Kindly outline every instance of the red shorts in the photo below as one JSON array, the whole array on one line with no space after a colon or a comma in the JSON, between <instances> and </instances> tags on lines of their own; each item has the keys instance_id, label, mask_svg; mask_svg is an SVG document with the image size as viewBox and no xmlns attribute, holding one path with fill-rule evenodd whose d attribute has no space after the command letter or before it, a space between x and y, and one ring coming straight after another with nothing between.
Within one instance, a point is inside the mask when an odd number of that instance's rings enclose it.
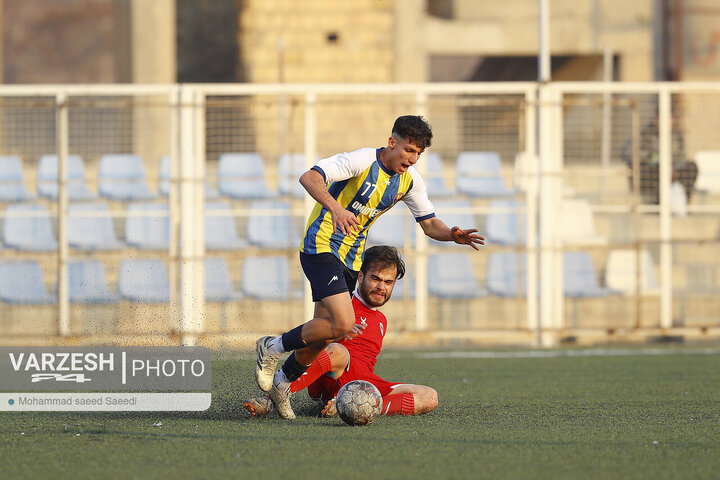
<instances>
[{"instance_id":1,"label":"red shorts","mask_svg":"<svg viewBox=\"0 0 720 480\"><path fill-rule=\"evenodd\" d=\"M367 365L361 362L351 362L348 369L337 379L324 374L308 386L308 393L311 398L323 404L335 397L340 388L344 385L354 380L365 380L377 387L383 397L392 393L393 388L402 383L394 382L389 382L376 375Z\"/></svg>"}]
</instances>

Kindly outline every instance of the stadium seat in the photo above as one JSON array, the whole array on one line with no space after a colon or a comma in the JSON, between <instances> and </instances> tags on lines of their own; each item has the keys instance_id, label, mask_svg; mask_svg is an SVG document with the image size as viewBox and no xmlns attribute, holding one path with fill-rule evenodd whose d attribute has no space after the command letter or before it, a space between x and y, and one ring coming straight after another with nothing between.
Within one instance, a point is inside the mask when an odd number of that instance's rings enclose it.
<instances>
[{"instance_id":1,"label":"stadium seat","mask_svg":"<svg viewBox=\"0 0 720 480\"><path fill-rule=\"evenodd\" d=\"M607 243L606 239L598 235L595 230L593 213L589 201L582 199L564 199L562 205L561 228L561 236L562 240L565 245L601 245Z\"/></svg>"},{"instance_id":2,"label":"stadium seat","mask_svg":"<svg viewBox=\"0 0 720 480\"><path fill-rule=\"evenodd\" d=\"M3 229L3 242L9 247L23 251L43 252L56 251L58 246L49 212L44 206L35 204L15 204L7 206Z\"/></svg>"},{"instance_id":3,"label":"stadium seat","mask_svg":"<svg viewBox=\"0 0 720 480\"><path fill-rule=\"evenodd\" d=\"M462 299L483 297L487 295L487 291L479 285L475 277L470 257L465 253L443 253L430 255L428 261L428 288L430 295L443 298Z\"/></svg>"},{"instance_id":4,"label":"stadium seat","mask_svg":"<svg viewBox=\"0 0 720 480\"><path fill-rule=\"evenodd\" d=\"M466 200L439 200L434 202L436 216L450 227L454 226L458 226L464 229L471 228L478 228L479 226L474 214L471 212L472 206L470 202ZM429 239L430 243L437 246L448 247L457 247L458 245L453 242L438 241L433 239Z\"/></svg>"},{"instance_id":5,"label":"stadium seat","mask_svg":"<svg viewBox=\"0 0 720 480\"><path fill-rule=\"evenodd\" d=\"M714 151L699 151L693 156L698 168L698 174L696 182L694 186L695 190L713 193L720 193L720 150Z\"/></svg>"},{"instance_id":6,"label":"stadium seat","mask_svg":"<svg viewBox=\"0 0 720 480\"><path fill-rule=\"evenodd\" d=\"M585 252L565 252L563 255L563 273L564 295L568 297L601 297L609 295L612 292L607 288L601 287L598 282L598 277L589 254Z\"/></svg>"},{"instance_id":7,"label":"stadium seat","mask_svg":"<svg viewBox=\"0 0 720 480\"><path fill-rule=\"evenodd\" d=\"M159 194L165 197L169 196L170 190L170 172L171 168L170 161L170 157L166 155L162 157L158 172L158 190ZM205 185L205 199L214 199L220 196L218 191L210 186L206 180Z\"/></svg>"},{"instance_id":8,"label":"stadium seat","mask_svg":"<svg viewBox=\"0 0 720 480\"><path fill-rule=\"evenodd\" d=\"M524 296L526 291L526 266L527 258L525 254L519 254L511 252L499 252L489 254L486 279L488 291L492 294L504 297L511 297ZM602 297L612 293L609 289L602 287L598 284L597 276L590 257L586 252L564 252L563 257L563 286L564 295L568 297Z\"/></svg>"},{"instance_id":9,"label":"stadium seat","mask_svg":"<svg viewBox=\"0 0 720 480\"><path fill-rule=\"evenodd\" d=\"M169 218L169 209L168 204L141 203L139 204L130 204L128 207L128 214L125 228L126 242L131 246L142 249L156 249L163 250L169 248L170 225Z\"/></svg>"},{"instance_id":10,"label":"stadium seat","mask_svg":"<svg viewBox=\"0 0 720 480\"><path fill-rule=\"evenodd\" d=\"M486 285L489 293L503 297L517 297L525 294L526 286L526 275L525 271L526 263L526 256L511 252L498 252L489 254L486 275Z\"/></svg>"},{"instance_id":11,"label":"stadium seat","mask_svg":"<svg viewBox=\"0 0 720 480\"><path fill-rule=\"evenodd\" d=\"M106 281L106 275L104 266L99 260L75 260L68 262L69 292L69 298L72 303L79 303L102 304L118 302L119 298L116 294L111 292Z\"/></svg>"},{"instance_id":12,"label":"stadium seat","mask_svg":"<svg viewBox=\"0 0 720 480\"><path fill-rule=\"evenodd\" d=\"M282 201L265 200L267 201L254 201L251 205L247 231L248 239L251 244L266 248L285 249L299 245L300 239L300 223L292 217L290 203Z\"/></svg>"},{"instance_id":13,"label":"stadium seat","mask_svg":"<svg viewBox=\"0 0 720 480\"><path fill-rule=\"evenodd\" d=\"M487 217L485 231L485 235L489 243L505 245L517 245L525 242L526 236L526 219L525 212L523 212L524 206L513 200L494 200L490 202L490 212Z\"/></svg>"},{"instance_id":14,"label":"stadium seat","mask_svg":"<svg viewBox=\"0 0 720 480\"><path fill-rule=\"evenodd\" d=\"M461 193L475 197L487 197L508 196L513 194L513 191L507 188L502 176L501 165L501 160L499 154L495 152L462 152L458 155L456 168L457 190Z\"/></svg>"},{"instance_id":15,"label":"stadium seat","mask_svg":"<svg viewBox=\"0 0 720 480\"><path fill-rule=\"evenodd\" d=\"M255 153L225 153L220 156L218 171L218 188L221 194L238 199L256 199L277 197L277 192L270 190L267 185L264 172L264 162L261 156Z\"/></svg>"},{"instance_id":16,"label":"stadium seat","mask_svg":"<svg viewBox=\"0 0 720 480\"><path fill-rule=\"evenodd\" d=\"M19 157L15 156L0 156L0 202L14 202L31 200L36 197L28 191L23 182L23 178L22 163Z\"/></svg>"},{"instance_id":17,"label":"stadium seat","mask_svg":"<svg viewBox=\"0 0 720 480\"><path fill-rule=\"evenodd\" d=\"M446 185L443 175L444 171L441 158L439 154L432 152L430 152L421 157L421 161L426 161L426 172L423 177L429 197L446 197L454 195L454 191Z\"/></svg>"},{"instance_id":18,"label":"stadium seat","mask_svg":"<svg viewBox=\"0 0 720 480\"><path fill-rule=\"evenodd\" d=\"M275 256L271 257L249 257L244 260L242 272L242 289L246 296L263 300L287 300L291 298L300 298L300 292L291 292L290 283L290 275L288 259L282 256Z\"/></svg>"},{"instance_id":19,"label":"stadium seat","mask_svg":"<svg viewBox=\"0 0 720 480\"><path fill-rule=\"evenodd\" d=\"M207 258L205 261L205 295L206 301L217 302L225 302L243 299L243 293L235 290L231 281L228 266L226 260L222 258Z\"/></svg>"},{"instance_id":20,"label":"stadium seat","mask_svg":"<svg viewBox=\"0 0 720 480\"><path fill-rule=\"evenodd\" d=\"M278 164L278 188L280 193L284 195L291 195L297 198L302 198L306 195L306 191L302 185L298 181L300 176L307 171L305 153L297 153L295 154L284 154L280 156Z\"/></svg>"},{"instance_id":21,"label":"stadium seat","mask_svg":"<svg viewBox=\"0 0 720 480\"><path fill-rule=\"evenodd\" d=\"M243 248L247 246L247 241L238 237L236 228L235 219L230 212L232 206L227 202L205 203L205 242L207 250L231 250Z\"/></svg>"},{"instance_id":22,"label":"stadium seat","mask_svg":"<svg viewBox=\"0 0 720 480\"><path fill-rule=\"evenodd\" d=\"M610 251L607 258L605 276L606 280L606 284L609 289L629 295L633 295L637 294L638 278L637 272L638 252L632 249L616 249ZM644 249L640 253L640 295L657 295L660 293L656 277L653 259L649 251Z\"/></svg>"},{"instance_id":23,"label":"stadium seat","mask_svg":"<svg viewBox=\"0 0 720 480\"><path fill-rule=\"evenodd\" d=\"M68 244L75 249L88 251L111 250L117 250L126 246L117 239L114 228L112 219L107 205L103 203L77 203L69 205L67 225Z\"/></svg>"},{"instance_id":24,"label":"stadium seat","mask_svg":"<svg viewBox=\"0 0 720 480\"><path fill-rule=\"evenodd\" d=\"M100 195L113 200L122 201L150 200L157 197L148 187L145 169L142 159L138 155L130 154L106 154L101 157L98 171L99 191Z\"/></svg>"},{"instance_id":25,"label":"stadium seat","mask_svg":"<svg viewBox=\"0 0 720 480\"><path fill-rule=\"evenodd\" d=\"M59 187L58 183L59 173L59 167L58 156L53 154L43 155L39 160L37 176L38 183L37 188L39 195L53 200L57 199L59 195ZM77 155L69 155L66 160L67 170L67 192L69 200L91 200L97 198L97 195L90 191L85 183L84 163L81 157Z\"/></svg>"},{"instance_id":26,"label":"stadium seat","mask_svg":"<svg viewBox=\"0 0 720 480\"><path fill-rule=\"evenodd\" d=\"M389 245L397 247L404 247L407 234L409 241L409 246L415 247L416 235L416 222L409 210L402 202L397 202L399 203L387 212L377 218L368 231L368 237L367 242L368 246L375 245Z\"/></svg>"},{"instance_id":27,"label":"stadium seat","mask_svg":"<svg viewBox=\"0 0 720 480\"><path fill-rule=\"evenodd\" d=\"M25 261L9 261L0 263L0 300L7 303L14 304L50 304L56 302L56 297L48 292L40 264L34 260L29 260Z\"/></svg>"},{"instance_id":28,"label":"stadium seat","mask_svg":"<svg viewBox=\"0 0 720 480\"><path fill-rule=\"evenodd\" d=\"M157 259L126 259L120 263L118 278L118 292L121 298L135 302L152 303L165 303L170 301L170 289L167 271L163 260Z\"/></svg>"}]
</instances>

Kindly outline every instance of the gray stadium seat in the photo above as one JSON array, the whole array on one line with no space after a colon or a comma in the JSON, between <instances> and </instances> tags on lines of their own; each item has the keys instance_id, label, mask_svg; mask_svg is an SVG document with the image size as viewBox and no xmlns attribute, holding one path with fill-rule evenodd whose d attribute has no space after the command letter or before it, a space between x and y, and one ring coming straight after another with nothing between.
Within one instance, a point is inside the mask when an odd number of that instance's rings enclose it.
<instances>
[{"instance_id":1,"label":"gray stadium seat","mask_svg":"<svg viewBox=\"0 0 720 480\"><path fill-rule=\"evenodd\" d=\"M120 297L110 291L107 284L104 266L99 260L76 260L68 262L69 290L69 298L72 303L104 304L117 302Z\"/></svg>"},{"instance_id":2,"label":"gray stadium seat","mask_svg":"<svg viewBox=\"0 0 720 480\"><path fill-rule=\"evenodd\" d=\"M170 157L166 155L167 156L162 157L158 172L158 190L159 194L166 197L169 196L170 190L170 174L171 172ZM220 196L218 191L210 186L206 180L205 187L205 199L214 199Z\"/></svg>"},{"instance_id":3,"label":"gray stadium seat","mask_svg":"<svg viewBox=\"0 0 720 480\"><path fill-rule=\"evenodd\" d=\"M426 162L426 172L423 177L429 197L446 197L454 195L455 193L451 188L446 185L443 176L443 167L441 158L438 153L430 152L422 156L420 162Z\"/></svg>"},{"instance_id":4,"label":"gray stadium seat","mask_svg":"<svg viewBox=\"0 0 720 480\"><path fill-rule=\"evenodd\" d=\"M22 163L19 157L15 156L0 156L0 201L5 202L14 202L31 200L36 197L28 191L23 182L23 178Z\"/></svg>"},{"instance_id":5,"label":"gray stadium seat","mask_svg":"<svg viewBox=\"0 0 720 480\"><path fill-rule=\"evenodd\" d=\"M124 244L117 239L113 224L113 220L109 215L109 210L107 204L99 203L78 203L70 205L67 225L69 245L75 249L89 251L116 250L124 248Z\"/></svg>"},{"instance_id":6,"label":"gray stadium seat","mask_svg":"<svg viewBox=\"0 0 720 480\"><path fill-rule=\"evenodd\" d=\"M255 153L225 153L220 156L218 171L218 188L221 194L238 199L276 198L277 193L269 189L265 180L264 167L264 162L261 156Z\"/></svg>"},{"instance_id":7,"label":"gray stadium seat","mask_svg":"<svg viewBox=\"0 0 720 480\"><path fill-rule=\"evenodd\" d=\"M598 277L593 265L590 255L586 252L565 252L563 256L563 272L564 294L568 297L599 297L606 296L612 293L609 289L599 286Z\"/></svg>"},{"instance_id":8,"label":"gray stadium seat","mask_svg":"<svg viewBox=\"0 0 720 480\"><path fill-rule=\"evenodd\" d=\"M126 259L120 263L118 278L118 292L121 298L135 302L152 303L166 303L170 301L170 289L167 271L163 260L157 259Z\"/></svg>"},{"instance_id":9,"label":"gray stadium seat","mask_svg":"<svg viewBox=\"0 0 720 480\"><path fill-rule=\"evenodd\" d=\"M526 272L526 257L523 253L520 257L517 253L507 252L498 252L489 254L486 275L486 285L489 293L503 297L517 297L525 294Z\"/></svg>"},{"instance_id":10,"label":"gray stadium seat","mask_svg":"<svg viewBox=\"0 0 720 480\"><path fill-rule=\"evenodd\" d=\"M462 152L458 155L456 172L457 188L460 193L475 197L489 197L508 196L514 193L506 186L502 176L500 155L495 152Z\"/></svg>"},{"instance_id":11,"label":"gray stadium seat","mask_svg":"<svg viewBox=\"0 0 720 480\"><path fill-rule=\"evenodd\" d=\"M236 228L235 219L230 213L231 207L228 202L205 203L205 242L207 250L233 250L243 248L247 246L247 241L238 237Z\"/></svg>"},{"instance_id":12,"label":"gray stadium seat","mask_svg":"<svg viewBox=\"0 0 720 480\"><path fill-rule=\"evenodd\" d=\"M487 217L485 233L489 243L507 245L517 245L525 242L526 236L526 228L525 213L521 212L524 206L513 200L493 200L490 204L491 211Z\"/></svg>"},{"instance_id":13,"label":"gray stadium seat","mask_svg":"<svg viewBox=\"0 0 720 480\"><path fill-rule=\"evenodd\" d=\"M300 241L300 226L299 221L291 216L290 204L284 201L270 200L254 201L250 207L251 212L248 222L248 239L251 244L266 248L285 249L298 246Z\"/></svg>"},{"instance_id":14,"label":"gray stadium seat","mask_svg":"<svg viewBox=\"0 0 720 480\"><path fill-rule=\"evenodd\" d=\"M58 179L59 177L59 167L58 156L54 154L44 155L39 159L37 176L38 182L37 187L39 195L54 200L58 199L59 193ZM91 200L97 198L97 195L90 191L85 183L84 163L81 157L77 155L69 155L66 160L67 170L67 191L69 200Z\"/></svg>"},{"instance_id":15,"label":"gray stadium seat","mask_svg":"<svg viewBox=\"0 0 720 480\"><path fill-rule=\"evenodd\" d=\"M128 205L128 215L125 228L126 242L131 246L142 249L150 249L163 250L169 248L170 225L169 218L169 208L167 204L140 203Z\"/></svg>"},{"instance_id":16,"label":"gray stadium seat","mask_svg":"<svg viewBox=\"0 0 720 480\"><path fill-rule=\"evenodd\" d=\"M157 196L148 188L145 168L142 160L138 155L130 154L106 154L101 157L98 171L99 191L100 195L113 200L122 201L150 200Z\"/></svg>"},{"instance_id":17,"label":"gray stadium seat","mask_svg":"<svg viewBox=\"0 0 720 480\"><path fill-rule=\"evenodd\" d=\"M278 256L270 257L249 257L244 260L242 272L242 289L245 295L249 297L264 300L286 300L292 298L300 298L299 292L291 292L290 283L290 274L288 260L286 257Z\"/></svg>"},{"instance_id":18,"label":"gray stadium seat","mask_svg":"<svg viewBox=\"0 0 720 480\"><path fill-rule=\"evenodd\" d=\"M487 291L478 284L474 274L471 260L467 253L442 253L430 255L428 261L428 288L430 295L443 298L462 299L483 297L487 295Z\"/></svg>"},{"instance_id":19,"label":"gray stadium seat","mask_svg":"<svg viewBox=\"0 0 720 480\"><path fill-rule=\"evenodd\" d=\"M280 193L284 195L291 195L298 198L302 198L306 195L306 191L303 186L298 182L299 178L304 172L308 170L305 163L306 161L304 153L297 153L293 154L284 154L280 156L278 164L278 188Z\"/></svg>"},{"instance_id":20,"label":"gray stadium seat","mask_svg":"<svg viewBox=\"0 0 720 480\"><path fill-rule=\"evenodd\" d=\"M235 290L231 281L228 266L226 260L222 258L207 258L205 261L205 297L207 301L216 302L225 302L243 299L243 293Z\"/></svg>"},{"instance_id":21,"label":"gray stadium seat","mask_svg":"<svg viewBox=\"0 0 720 480\"><path fill-rule=\"evenodd\" d=\"M44 206L33 204L15 204L7 206L3 229L3 242L9 247L23 251L43 252L56 251L58 246L49 212Z\"/></svg>"},{"instance_id":22,"label":"gray stadium seat","mask_svg":"<svg viewBox=\"0 0 720 480\"><path fill-rule=\"evenodd\" d=\"M14 304L50 304L56 302L56 297L48 292L40 264L34 260L26 261L10 261L0 263L0 300L7 303Z\"/></svg>"},{"instance_id":23,"label":"gray stadium seat","mask_svg":"<svg viewBox=\"0 0 720 480\"><path fill-rule=\"evenodd\" d=\"M511 297L524 296L526 291L526 265L527 259L526 255L508 252L491 253L488 259L487 273L486 278L488 291L492 294L504 297ZM563 288L565 296L574 298L583 297L602 297L613 293L608 289L600 286L589 254L585 252L564 252L563 257Z\"/></svg>"}]
</instances>

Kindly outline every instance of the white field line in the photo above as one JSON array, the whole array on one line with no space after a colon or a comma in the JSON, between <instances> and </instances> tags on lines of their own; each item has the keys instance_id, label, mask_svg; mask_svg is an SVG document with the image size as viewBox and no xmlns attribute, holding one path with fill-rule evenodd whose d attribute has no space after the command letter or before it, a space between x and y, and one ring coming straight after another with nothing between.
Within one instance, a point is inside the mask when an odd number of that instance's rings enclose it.
<instances>
[{"instance_id":1,"label":"white field line","mask_svg":"<svg viewBox=\"0 0 720 480\"><path fill-rule=\"evenodd\" d=\"M640 348L638 349L592 349L570 350L541 350L519 351L462 351L422 352L394 352L380 354L383 359L413 358L426 359L512 359L535 358L582 357L609 357L632 356L659 356L682 355L720 355L720 348L665 349L661 348Z\"/></svg>"}]
</instances>

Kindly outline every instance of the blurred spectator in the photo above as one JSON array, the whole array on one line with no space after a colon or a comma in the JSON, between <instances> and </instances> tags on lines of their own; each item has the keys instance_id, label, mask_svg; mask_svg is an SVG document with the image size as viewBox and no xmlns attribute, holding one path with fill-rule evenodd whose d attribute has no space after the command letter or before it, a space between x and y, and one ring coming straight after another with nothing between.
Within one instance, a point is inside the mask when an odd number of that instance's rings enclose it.
<instances>
[{"instance_id":1,"label":"blurred spectator","mask_svg":"<svg viewBox=\"0 0 720 480\"><path fill-rule=\"evenodd\" d=\"M655 115L651 121L641 130L638 155L639 165L639 188L644 202L658 204L659 200L659 133L657 115ZM672 182L679 182L684 188L688 203L690 200L698 172L697 163L685 157L684 137L677 113L672 115L671 145L672 151ZM630 137L623 147L622 158L630 168L630 187L633 188L632 140Z\"/></svg>"}]
</instances>

